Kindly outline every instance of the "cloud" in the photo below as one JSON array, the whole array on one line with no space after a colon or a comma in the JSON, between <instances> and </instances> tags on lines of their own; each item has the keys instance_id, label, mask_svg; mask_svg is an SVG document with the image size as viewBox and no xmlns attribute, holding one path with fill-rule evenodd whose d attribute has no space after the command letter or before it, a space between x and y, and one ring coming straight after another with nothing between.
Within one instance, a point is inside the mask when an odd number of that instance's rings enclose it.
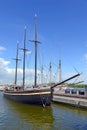
<instances>
[{"instance_id":1,"label":"cloud","mask_svg":"<svg viewBox=\"0 0 87 130\"><path fill-rule=\"evenodd\" d=\"M6 50L6 48L2 46L0 46L0 54L2 54L2 52Z\"/></svg>"},{"instance_id":2,"label":"cloud","mask_svg":"<svg viewBox=\"0 0 87 130\"><path fill-rule=\"evenodd\" d=\"M9 66L7 66L11 63L10 62L5 60L6 59L0 58L0 84L13 84L15 79L15 68L9 68ZM24 76L26 77L25 82L27 85L30 84L34 83L34 69L26 69L25 72L26 75ZM18 68L18 75L17 76L18 82L16 83L21 84L22 84L23 75L23 71L22 68ZM37 73L40 74L40 72L38 69Z\"/></svg>"},{"instance_id":3,"label":"cloud","mask_svg":"<svg viewBox=\"0 0 87 130\"><path fill-rule=\"evenodd\" d=\"M85 60L87 60L87 54L85 54L84 57Z\"/></svg>"},{"instance_id":4,"label":"cloud","mask_svg":"<svg viewBox=\"0 0 87 130\"><path fill-rule=\"evenodd\" d=\"M6 68L10 62L5 60L2 58L0 58L0 68Z\"/></svg>"},{"instance_id":5,"label":"cloud","mask_svg":"<svg viewBox=\"0 0 87 130\"><path fill-rule=\"evenodd\" d=\"M2 46L0 46L0 51L3 51L7 49Z\"/></svg>"},{"instance_id":6,"label":"cloud","mask_svg":"<svg viewBox=\"0 0 87 130\"><path fill-rule=\"evenodd\" d=\"M10 62L5 60L2 58L0 58L0 79L1 83L0 84L5 82L6 84L5 80L6 81L8 74L7 76L8 73L7 68L8 70L8 65Z\"/></svg>"}]
</instances>

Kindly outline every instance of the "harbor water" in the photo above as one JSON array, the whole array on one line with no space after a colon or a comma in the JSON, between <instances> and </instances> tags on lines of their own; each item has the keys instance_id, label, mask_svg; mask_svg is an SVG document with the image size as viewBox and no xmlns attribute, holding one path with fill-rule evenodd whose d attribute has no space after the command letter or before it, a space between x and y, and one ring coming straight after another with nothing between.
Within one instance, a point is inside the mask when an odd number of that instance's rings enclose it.
<instances>
[{"instance_id":1,"label":"harbor water","mask_svg":"<svg viewBox=\"0 0 87 130\"><path fill-rule=\"evenodd\" d=\"M86 109L82 109L74 107L71 107L67 105L64 105L52 103L52 105L50 107L44 108L40 106L32 106L32 105L16 103L5 98L4 97L2 92L0 92L0 130L87 130L87 111Z\"/></svg>"}]
</instances>

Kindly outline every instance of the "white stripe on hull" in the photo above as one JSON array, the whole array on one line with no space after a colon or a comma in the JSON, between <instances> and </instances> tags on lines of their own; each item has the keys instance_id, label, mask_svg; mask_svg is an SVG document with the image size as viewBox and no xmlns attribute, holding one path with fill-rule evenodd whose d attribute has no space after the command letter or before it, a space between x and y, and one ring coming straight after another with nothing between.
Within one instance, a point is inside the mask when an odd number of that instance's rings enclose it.
<instances>
[{"instance_id":1,"label":"white stripe on hull","mask_svg":"<svg viewBox=\"0 0 87 130\"><path fill-rule=\"evenodd\" d=\"M12 93L4 92L4 94L9 95L26 95L24 96L29 95L38 95L47 94L51 94L51 92L45 92L33 93Z\"/></svg>"}]
</instances>

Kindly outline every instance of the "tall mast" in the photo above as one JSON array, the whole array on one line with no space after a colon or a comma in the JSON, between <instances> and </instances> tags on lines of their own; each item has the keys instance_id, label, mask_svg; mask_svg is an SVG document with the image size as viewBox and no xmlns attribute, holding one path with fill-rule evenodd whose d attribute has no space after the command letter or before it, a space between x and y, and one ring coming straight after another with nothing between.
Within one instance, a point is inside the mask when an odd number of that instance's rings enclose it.
<instances>
[{"instance_id":1,"label":"tall mast","mask_svg":"<svg viewBox=\"0 0 87 130\"><path fill-rule=\"evenodd\" d=\"M36 23L37 17L36 13L34 18L35 24L35 41L34 39L35 47L35 75L34 82L34 86L37 86L37 44L40 43L37 39L37 24Z\"/></svg>"},{"instance_id":2,"label":"tall mast","mask_svg":"<svg viewBox=\"0 0 87 130\"><path fill-rule=\"evenodd\" d=\"M59 72L59 82L61 82L61 59L59 59L59 68L58 66Z\"/></svg>"},{"instance_id":3,"label":"tall mast","mask_svg":"<svg viewBox=\"0 0 87 130\"><path fill-rule=\"evenodd\" d=\"M16 65L15 69L16 67L15 72L15 82L14 82L16 86L17 84L17 74L18 62L20 59L18 59L18 41L17 43L17 47L16 58L13 59L16 61Z\"/></svg>"},{"instance_id":4,"label":"tall mast","mask_svg":"<svg viewBox=\"0 0 87 130\"><path fill-rule=\"evenodd\" d=\"M25 60L26 48L26 28L25 26L24 33L24 50L23 48L24 53L23 64L23 86L25 86Z\"/></svg>"},{"instance_id":5,"label":"tall mast","mask_svg":"<svg viewBox=\"0 0 87 130\"><path fill-rule=\"evenodd\" d=\"M37 86L37 34L36 21L36 14L35 17L35 82L34 80L35 84L34 82L35 86Z\"/></svg>"},{"instance_id":6,"label":"tall mast","mask_svg":"<svg viewBox=\"0 0 87 130\"><path fill-rule=\"evenodd\" d=\"M43 63L44 65L43 60L44 60L43 57L44 58L42 53L42 61L41 73L41 84L43 84L43 73L44 68L43 65L44 67Z\"/></svg>"},{"instance_id":7,"label":"tall mast","mask_svg":"<svg viewBox=\"0 0 87 130\"><path fill-rule=\"evenodd\" d=\"M24 53L23 60L23 87L25 87L25 61L26 51L28 51L28 49L26 49L26 27L25 25L24 32L24 48L21 48L21 51L22 49Z\"/></svg>"},{"instance_id":8,"label":"tall mast","mask_svg":"<svg viewBox=\"0 0 87 130\"><path fill-rule=\"evenodd\" d=\"M52 63L50 62L49 70L50 74L50 84L52 81L52 77L51 79L52 73Z\"/></svg>"},{"instance_id":9,"label":"tall mast","mask_svg":"<svg viewBox=\"0 0 87 130\"><path fill-rule=\"evenodd\" d=\"M59 64L58 68L59 72L59 82L61 82L61 53L60 51L59 58Z\"/></svg>"},{"instance_id":10,"label":"tall mast","mask_svg":"<svg viewBox=\"0 0 87 130\"><path fill-rule=\"evenodd\" d=\"M51 84L52 80L52 55L51 55L50 59L49 70L49 79L50 77L49 81ZM50 53L52 54L52 52Z\"/></svg>"},{"instance_id":11,"label":"tall mast","mask_svg":"<svg viewBox=\"0 0 87 130\"><path fill-rule=\"evenodd\" d=\"M34 40L30 40L28 41L34 42L35 46L35 71L34 84L35 88L37 85L37 44L40 43L37 39L37 28L36 21L37 15L35 14L34 20L35 24L34 22L35 30L35 39Z\"/></svg>"}]
</instances>

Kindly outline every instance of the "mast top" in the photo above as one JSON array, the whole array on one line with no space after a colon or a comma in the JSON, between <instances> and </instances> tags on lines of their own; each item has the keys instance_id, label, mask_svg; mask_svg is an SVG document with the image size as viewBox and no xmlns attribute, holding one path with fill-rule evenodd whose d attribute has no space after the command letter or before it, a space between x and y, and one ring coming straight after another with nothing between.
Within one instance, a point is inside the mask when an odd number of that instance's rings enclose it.
<instances>
[{"instance_id":1,"label":"mast top","mask_svg":"<svg viewBox=\"0 0 87 130\"><path fill-rule=\"evenodd\" d=\"M24 29L26 30L27 27L25 25Z\"/></svg>"},{"instance_id":2,"label":"mast top","mask_svg":"<svg viewBox=\"0 0 87 130\"><path fill-rule=\"evenodd\" d=\"M36 19L37 15L35 12L35 17Z\"/></svg>"},{"instance_id":3,"label":"mast top","mask_svg":"<svg viewBox=\"0 0 87 130\"><path fill-rule=\"evenodd\" d=\"M17 39L17 44L19 44L19 41Z\"/></svg>"}]
</instances>

